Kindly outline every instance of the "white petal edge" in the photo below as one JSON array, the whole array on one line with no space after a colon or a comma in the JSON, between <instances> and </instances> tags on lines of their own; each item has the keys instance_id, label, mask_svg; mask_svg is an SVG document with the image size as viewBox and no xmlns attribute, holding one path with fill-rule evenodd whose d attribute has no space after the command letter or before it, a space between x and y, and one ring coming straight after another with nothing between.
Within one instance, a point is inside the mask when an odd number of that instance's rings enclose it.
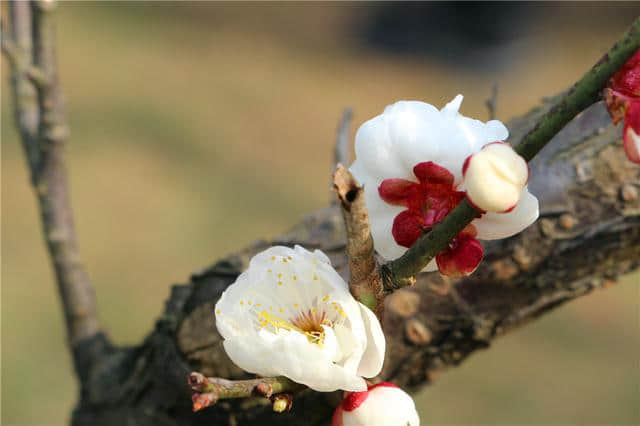
<instances>
[{"instance_id":1,"label":"white petal edge","mask_svg":"<svg viewBox=\"0 0 640 426\"><path fill-rule=\"evenodd\" d=\"M314 390L321 392L330 392L340 389L348 391L361 391L366 390L366 383L363 378L330 361L318 346L307 342L306 336L293 332L273 335L270 341L259 337L253 341L239 338L228 339L223 342L225 350L234 363L243 370L266 377L283 375L298 383L303 384Z\"/></svg>"},{"instance_id":2,"label":"white petal edge","mask_svg":"<svg viewBox=\"0 0 640 426\"><path fill-rule=\"evenodd\" d=\"M508 213L487 213L472 222L478 233L476 238L484 240L491 240L505 238L517 234L536 221L539 215L539 206L537 198L530 193L526 187L515 209Z\"/></svg>"},{"instance_id":3,"label":"white petal edge","mask_svg":"<svg viewBox=\"0 0 640 426\"><path fill-rule=\"evenodd\" d=\"M359 303L365 327L367 338L367 345L360 362L357 372L358 375L369 378L378 375L382 368L385 356L386 344L385 337L378 319L372 311L362 304Z\"/></svg>"}]
</instances>

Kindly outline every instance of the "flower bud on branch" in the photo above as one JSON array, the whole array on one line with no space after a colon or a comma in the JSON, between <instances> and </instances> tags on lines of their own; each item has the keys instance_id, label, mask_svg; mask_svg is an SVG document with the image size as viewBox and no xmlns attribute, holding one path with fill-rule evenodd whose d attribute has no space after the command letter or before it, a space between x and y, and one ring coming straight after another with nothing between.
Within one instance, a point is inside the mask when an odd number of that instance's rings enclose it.
<instances>
[{"instance_id":1,"label":"flower bud on branch","mask_svg":"<svg viewBox=\"0 0 640 426\"><path fill-rule=\"evenodd\" d=\"M420 422L414 401L407 393L392 383L388 382L383 382L368 387L367 391L359 392L349 392L335 411L332 420L332 426L419 426Z\"/></svg>"},{"instance_id":2,"label":"flower bud on branch","mask_svg":"<svg viewBox=\"0 0 640 426\"><path fill-rule=\"evenodd\" d=\"M468 156L463 166L463 185L466 190L466 196L473 205L484 212L507 213L513 210L520 199L528 179L528 165L508 144L498 142L484 146L478 153Z\"/></svg>"}]
</instances>

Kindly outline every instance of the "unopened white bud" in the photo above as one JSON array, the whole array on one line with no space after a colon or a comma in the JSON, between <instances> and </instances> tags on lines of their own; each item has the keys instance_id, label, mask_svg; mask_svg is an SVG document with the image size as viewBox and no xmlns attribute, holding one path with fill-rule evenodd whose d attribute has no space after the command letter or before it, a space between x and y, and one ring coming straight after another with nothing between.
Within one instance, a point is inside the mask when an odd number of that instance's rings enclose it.
<instances>
[{"instance_id":1,"label":"unopened white bud","mask_svg":"<svg viewBox=\"0 0 640 426\"><path fill-rule=\"evenodd\" d=\"M413 399L400 388L389 382L384 382L376 385L369 386L367 391L348 393L333 415L332 426L420 426L420 420Z\"/></svg>"},{"instance_id":2,"label":"unopened white bud","mask_svg":"<svg viewBox=\"0 0 640 426\"><path fill-rule=\"evenodd\" d=\"M487 145L467 159L463 167L464 185L467 197L476 207L487 212L507 212L514 208L519 201L528 179L528 167L526 161L513 150L509 144L499 142Z\"/></svg>"}]
</instances>

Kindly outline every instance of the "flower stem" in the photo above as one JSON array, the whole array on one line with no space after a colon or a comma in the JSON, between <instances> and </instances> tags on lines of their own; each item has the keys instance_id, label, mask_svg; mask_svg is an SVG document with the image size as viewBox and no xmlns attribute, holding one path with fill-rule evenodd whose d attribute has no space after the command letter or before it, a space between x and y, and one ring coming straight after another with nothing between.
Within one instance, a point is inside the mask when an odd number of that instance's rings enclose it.
<instances>
[{"instance_id":1,"label":"flower stem","mask_svg":"<svg viewBox=\"0 0 640 426\"><path fill-rule=\"evenodd\" d=\"M540 120L532 130L524 136L520 143L514 149L528 162L568 123L583 110L599 100L601 91L609 79L640 46L640 18L637 18L621 40L616 43ZM416 275L463 229L477 216L477 212L465 199L428 233L422 236L399 258L382 265L385 289L389 290L405 285L409 282L407 279Z\"/></svg>"}]
</instances>

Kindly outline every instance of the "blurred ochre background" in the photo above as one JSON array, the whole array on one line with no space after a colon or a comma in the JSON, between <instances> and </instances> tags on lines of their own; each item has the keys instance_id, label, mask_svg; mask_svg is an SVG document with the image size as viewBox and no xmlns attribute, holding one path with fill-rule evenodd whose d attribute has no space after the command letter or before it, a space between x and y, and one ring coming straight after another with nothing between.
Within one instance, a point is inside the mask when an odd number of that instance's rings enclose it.
<instances>
[{"instance_id":1,"label":"blurred ochre background","mask_svg":"<svg viewBox=\"0 0 640 426\"><path fill-rule=\"evenodd\" d=\"M463 114L486 119L485 101L494 82L499 83L498 118L506 120L531 108L543 97L565 89L602 55L640 11L640 5L623 3L450 5L243 3L114 3L62 2L57 13L60 73L67 100L72 136L68 151L73 202L81 251L96 286L101 319L115 342L134 345L144 337L161 311L171 283L185 282L191 273L256 239L277 236L307 213L326 205L334 130L343 106L353 106L356 126L398 99L419 99L441 106L458 93L464 93ZM539 425L640 424L640 362L638 274L545 316L542 320L496 342L491 350L476 355L417 396L424 425L533 424ZM67 424L77 391L65 343L62 316L11 111L8 69L2 61L2 426Z\"/></svg>"}]
</instances>

